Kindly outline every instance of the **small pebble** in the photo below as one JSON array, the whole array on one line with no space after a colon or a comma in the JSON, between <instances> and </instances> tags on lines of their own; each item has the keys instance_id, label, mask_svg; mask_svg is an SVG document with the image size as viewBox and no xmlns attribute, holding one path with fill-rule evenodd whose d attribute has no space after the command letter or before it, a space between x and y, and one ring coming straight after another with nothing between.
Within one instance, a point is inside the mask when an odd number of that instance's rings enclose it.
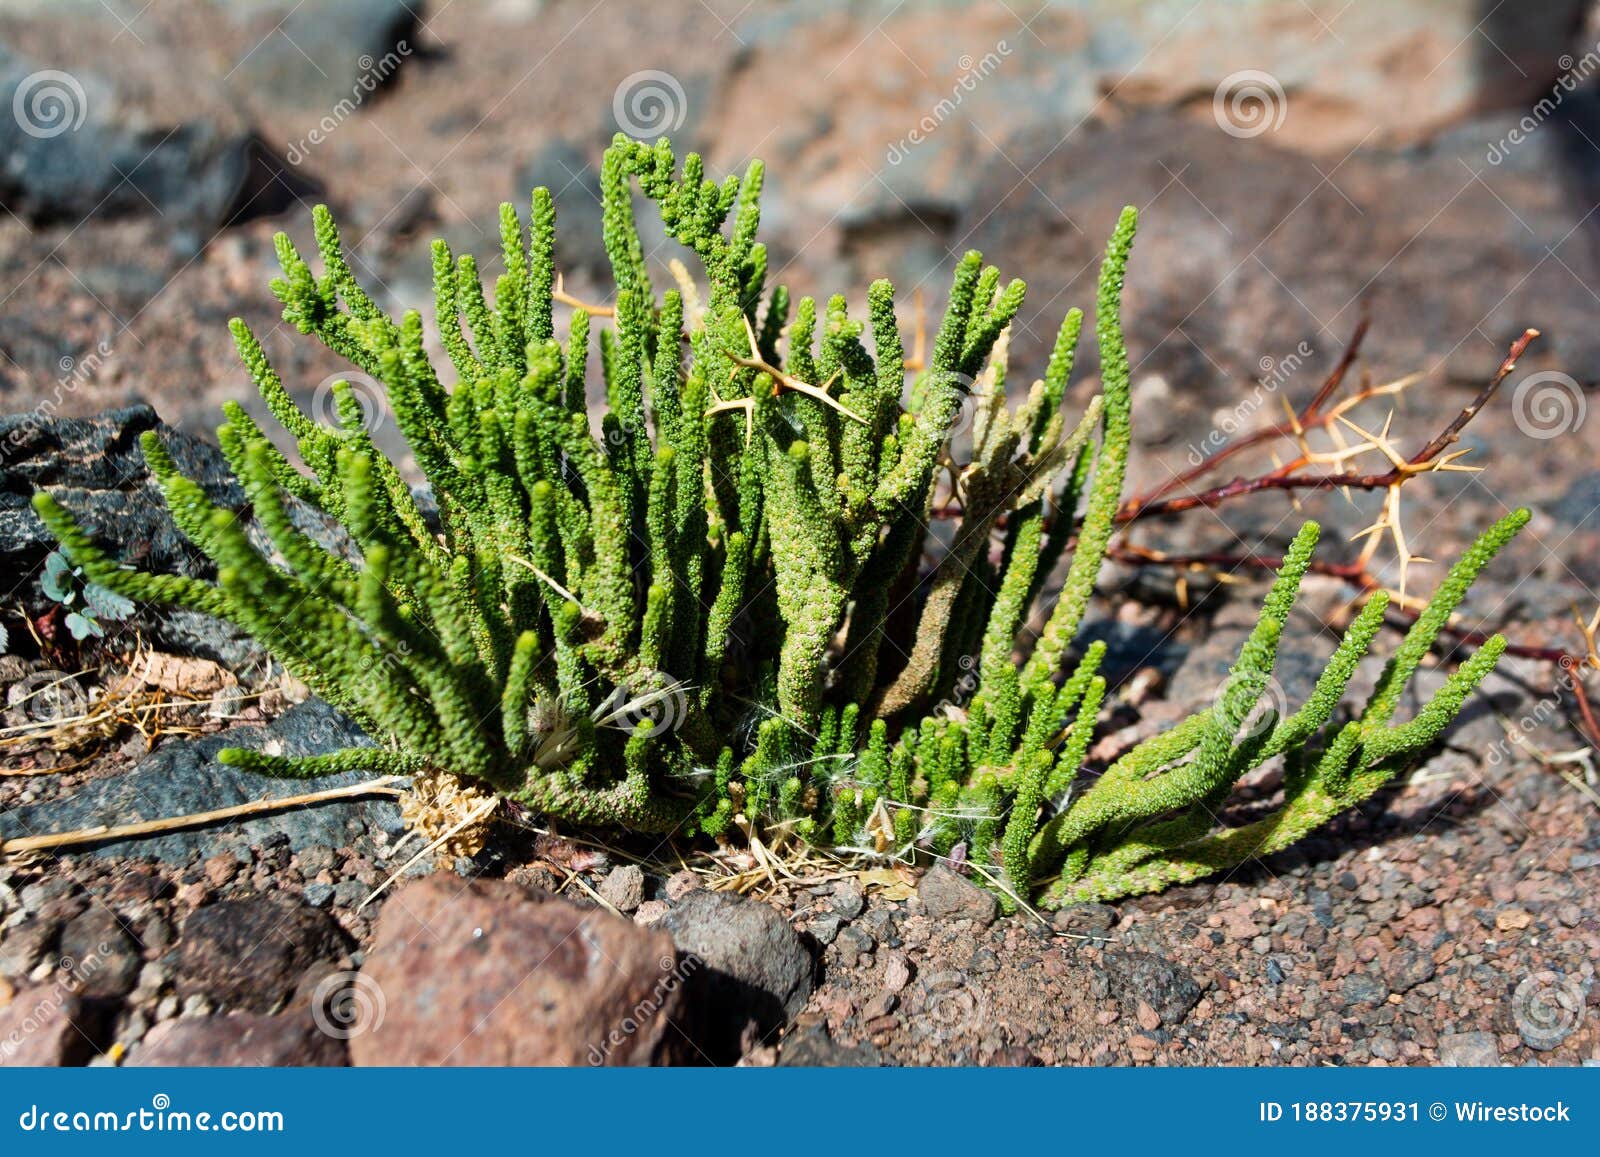
<instances>
[{"instance_id":1,"label":"small pebble","mask_svg":"<svg viewBox=\"0 0 1600 1157\"><path fill-rule=\"evenodd\" d=\"M911 979L911 968L908 960L904 953L896 951L884 953L883 985L888 992L895 993L902 991Z\"/></svg>"}]
</instances>

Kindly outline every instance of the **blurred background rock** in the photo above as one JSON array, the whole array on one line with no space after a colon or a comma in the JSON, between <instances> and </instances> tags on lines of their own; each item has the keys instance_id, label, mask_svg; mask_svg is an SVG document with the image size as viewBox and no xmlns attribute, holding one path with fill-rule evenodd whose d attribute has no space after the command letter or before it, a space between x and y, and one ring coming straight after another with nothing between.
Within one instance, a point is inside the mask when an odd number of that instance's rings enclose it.
<instances>
[{"instance_id":1,"label":"blurred background rock","mask_svg":"<svg viewBox=\"0 0 1600 1157\"><path fill-rule=\"evenodd\" d=\"M776 276L798 293L846 292L859 310L871 278L888 275L936 321L954 259L973 246L1032 287L1012 343L1018 383L1039 372L1062 312L1091 302L1094 267L1120 205L1145 210L1127 297L1143 456L1134 481L1163 479L1242 397L1264 398L1261 421L1311 394L1366 308L1374 319L1363 365L1377 377L1429 373L1406 401L1425 438L1490 373L1525 325L1545 332L1528 367L1556 367L1590 388L1599 351L1600 23L1587 3L1462 0L1204 3L1058 0L628 2L615 0L4 0L0 15L0 409L78 415L145 400L177 426L208 429L222 400L247 393L223 321L238 313L255 326L294 392L310 405L345 366L277 321L270 235L280 228L309 246L309 205L323 199L336 207L359 272L389 309L430 308L427 241L440 234L495 269L494 206L543 183L555 191L567 287L584 297L607 297L597 198L599 153L617 129L703 151L719 175L758 155L769 162L764 226ZM1561 449L1569 469L1539 470L1537 453L1496 464L1519 476L1493 488L1557 508L1598 459L1595 423L1532 450ZM1490 415L1468 436L1512 450L1513 426ZM1076 389L1093 390L1092 350ZM676 251L657 235L656 261Z\"/></svg>"}]
</instances>

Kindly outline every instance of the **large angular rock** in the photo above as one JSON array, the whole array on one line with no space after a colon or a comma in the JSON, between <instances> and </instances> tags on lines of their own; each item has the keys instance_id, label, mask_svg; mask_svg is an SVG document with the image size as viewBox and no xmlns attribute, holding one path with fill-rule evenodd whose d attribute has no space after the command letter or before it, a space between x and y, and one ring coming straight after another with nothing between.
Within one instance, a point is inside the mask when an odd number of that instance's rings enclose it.
<instances>
[{"instance_id":1,"label":"large angular rock","mask_svg":"<svg viewBox=\"0 0 1600 1157\"><path fill-rule=\"evenodd\" d=\"M242 487L233 479L219 450L194 436L168 427L148 405L136 405L83 419L58 418L48 409L0 416L0 553L8 562L0 593L8 602L20 598L35 601L28 582L57 543L30 506L34 491L45 489L79 519L84 528L126 562L148 571L198 577L211 575L213 567L177 530L139 448L140 435L152 430L161 437L182 472L200 483L210 500L232 511L246 506Z\"/></svg>"},{"instance_id":2,"label":"large angular rock","mask_svg":"<svg viewBox=\"0 0 1600 1157\"><path fill-rule=\"evenodd\" d=\"M662 932L644 929L597 909L583 909L556 898L529 892L507 881L430 878L410 883L386 902L359 978L360 1014L349 1042L352 1062L358 1065L616 1065L691 1062L701 1059L680 1025L685 1015L685 981L699 966L695 961L680 962L671 939Z\"/></svg>"},{"instance_id":3,"label":"large angular rock","mask_svg":"<svg viewBox=\"0 0 1600 1157\"><path fill-rule=\"evenodd\" d=\"M243 492L216 446L164 423L150 406L141 404L107 411L87 419L60 418L47 404L28 412L0 416L0 555L11 564L0 578L0 601L22 603L31 614L50 607L36 581L45 558L58 544L31 507L32 495L43 488L65 507L110 555L143 571L209 579L215 566L184 537L172 521L160 489L144 461L139 439L145 432L156 432L182 472L201 485L210 501L245 517L245 528L258 548L270 552L272 544L249 515ZM259 645L228 624L189 610L141 607L136 622L165 649L210 658L236 669L260 663L265 654ZM297 527L323 547L350 558L351 546L342 528L329 517L294 499L288 506Z\"/></svg>"}]
</instances>

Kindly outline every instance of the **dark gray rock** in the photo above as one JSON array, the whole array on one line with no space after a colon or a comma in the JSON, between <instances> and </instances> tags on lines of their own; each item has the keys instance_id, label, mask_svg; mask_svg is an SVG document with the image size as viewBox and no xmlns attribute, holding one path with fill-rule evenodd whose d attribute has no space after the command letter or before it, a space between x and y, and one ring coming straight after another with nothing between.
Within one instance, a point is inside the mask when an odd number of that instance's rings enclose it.
<instances>
[{"instance_id":1,"label":"dark gray rock","mask_svg":"<svg viewBox=\"0 0 1600 1157\"><path fill-rule=\"evenodd\" d=\"M846 879L836 884L830 900L830 906L846 921L853 920L860 916L866 907L866 900L860 884L854 879Z\"/></svg>"},{"instance_id":2,"label":"dark gray rock","mask_svg":"<svg viewBox=\"0 0 1600 1157\"><path fill-rule=\"evenodd\" d=\"M257 800L358 783L371 776L359 770L308 780L273 779L221 764L215 756L222 748L235 746L261 748L270 743L285 756L313 755L372 743L352 722L320 699L295 706L265 727L239 727L195 741L171 740L122 775L92 781L70 797L13 809L0 815L0 839L183 815ZM290 847L362 845L374 827L386 829L399 823L398 807L391 798L345 799L150 837L107 842L94 849L101 856L150 856L177 863L227 850L240 855L277 833L288 839Z\"/></svg>"},{"instance_id":3,"label":"dark gray rock","mask_svg":"<svg viewBox=\"0 0 1600 1157\"><path fill-rule=\"evenodd\" d=\"M95 904L68 922L62 931L59 944L62 970L77 978L81 995L92 998L119 998L131 992L137 983L143 964L139 945L117 914L103 904Z\"/></svg>"},{"instance_id":4,"label":"dark gray rock","mask_svg":"<svg viewBox=\"0 0 1600 1157\"><path fill-rule=\"evenodd\" d=\"M1104 953L1102 963L1110 992L1130 1012L1141 1002L1149 1005L1168 1028L1180 1023L1199 1000L1201 993L1200 986L1186 969L1154 953L1134 951Z\"/></svg>"},{"instance_id":5,"label":"dark gray rock","mask_svg":"<svg viewBox=\"0 0 1600 1157\"><path fill-rule=\"evenodd\" d=\"M315 882L305 885L302 893L304 901L313 908L326 909L333 901L335 890L334 884Z\"/></svg>"},{"instance_id":6,"label":"dark gray rock","mask_svg":"<svg viewBox=\"0 0 1600 1157\"><path fill-rule=\"evenodd\" d=\"M780 1052L778 1063L779 1067L873 1067L883 1064L881 1054L870 1043L864 1043L855 1047L842 1046L833 1040L824 1025L816 1025L799 1031L785 1041Z\"/></svg>"},{"instance_id":7,"label":"dark gray rock","mask_svg":"<svg viewBox=\"0 0 1600 1157\"><path fill-rule=\"evenodd\" d=\"M140 404L81 419L59 418L48 408L0 417L0 555L10 564L0 582L0 601L21 602L34 614L49 605L38 588L37 576L45 558L58 544L31 507L33 492L43 488L65 507L108 553L139 570L209 579L216 568L178 531L167 510L162 493L147 467L138 441L147 430L157 433L183 474L200 484L210 501L226 509L246 513L244 493L216 446L164 423L150 406ZM209 658L235 668L262 661L262 647L228 624L191 611L168 608L141 608L137 622L164 649ZM350 557L349 541L335 521L295 500L289 508L296 525L320 545ZM246 526L258 548L271 549L264 534L252 519Z\"/></svg>"},{"instance_id":8,"label":"dark gray rock","mask_svg":"<svg viewBox=\"0 0 1600 1157\"><path fill-rule=\"evenodd\" d=\"M246 505L242 489L232 477L218 448L164 424L149 405L136 405L84 419L58 418L46 411L0 416L0 552L8 561L3 593L8 600L24 596L26 583L57 543L31 508L32 494L42 487L67 508L96 539L131 565L153 572L202 578L214 572L211 564L179 532L169 516L159 487L148 471L138 442L143 432L156 431L182 471L202 486L210 500L235 512Z\"/></svg>"},{"instance_id":9,"label":"dark gray rock","mask_svg":"<svg viewBox=\"0 0 1600 1157\"><path fill-rule=\"evenodd\" d=\"M1375 1006L1386 1000L1390 990L1383 981L1364 973L1353 973L1343 979L1342 992L1346 1001L1353 1005L1364 1004Z\"/></svg>"},{"instance_id":10,"label":"dark gray rock","mask_svg":"<svg viewBox=\"0 0 1600 1157\"><path fill-rule=\"evenodd\" d=\"M1552 517L1564 525L1582 529L1600 529L1600 471L1593 471L1575 479L1559 499L1549 505L1548 510Z\"/></svg>"},{"instance_id":11,"label":"dark gray rock","mask_svg":"<svg viewBox=\"0 0 1600 1157\"><path fill-rule=\"evenodd\" d=\"M342 119L339 109L357 109L375 96L418 51L418 19L426 10L421 0L306 0L258 5L264 36L229 80L253 106L314 109Z\"/></svg>"},{"instance_id":12,"label":"dark gray rock","mask_svg":"<svg viewBox=\"0 0 1600 1157\"><path fill-rule=\"evenodd\" d=\"M998 902L995 896L940 864L926 872L919 884L917 892L929 917L949 919L970 919L985 926L993 923L998 914Z\"/></svg>"},{"instance_id":13,"label":"dark gray rock","mask_svg":"<svg viewBox=\"0 0 1600 1157\"><path fill-rule=\"evenodd\" d=\"M223 1008L266 1013L274 1011L291 994L303 973L311 966L340 957L354 945L330 916L282 894L220 902L197 910L187 918L180 932L174 981L177 994L184 998L201 996Z\"/></svg>"},{"instance_id":14,"label":"dark gray rock","mask_svg":"<svg viewBox=\"0 0 1600 1157\"><path fill-rule=\"evenodd\" d=\"M251 192L271 188L262 178L267 159L242 109L203 71L183 66L155 44L120 54L115 61L93 58L92 38L73 35L68 25L5 29L9 44L0 45L0 106L8 112L0 121L0 201L16 215L39 222L134 214L216 226L248 202Z\"/></svg>"},{"instance_id":15,"label":"dark gray rock","mask_svg":"<svg viewBox=\"0 0 1600 1157\"><path fill-rule=\"evenodd\" d=\"M1080 903L1064 906L1052 915L1052 928L1069 935L1102 938L1116 925L1118 917L1116 909L1108 905L1096 903Z\"/></svg>"},{"instance_id":16,"label":"dark gray rock","mask_svg":"<svg viewBox=\"0 0 1600 1157\"><path fill-rule=\"evenodd\" d=\"M872 952L876 945L876 941L872 934L858 927L847 926L839 931L835 944L840 962L847 967L854 967L863 955Z\"/></svg>"},{"instance_id":17,"label":"dark gray rock","mask_svg":"<svg viewBox=\"0 0 1600 1157\"><path fill-rule=\"evenodd\" d=\"M557 214L556 259L558 268L575 273L609 276L609 261L604 244L599 182L599 153L589 147L562 140L551 140L516 169L512 194L515 203L524 204L532 188L543 186L550 190Z\"/></svg>"},{"instance_id":18,"label":"dark gray rock","mask_svg":"<svg viewBox=\"0 0 1600 1157\"><path fill-rule=\"evenodd\" d=\"M806 928L818 942L825 946L833 943L837 937L843 924L843 918L834 912L827 912L811 917Z\"/></svg>"},{"instance_id":19,"label":"dark gray rock","mask_svg":"<svg viewBox=\"0 0 1600 1157\"><path fill-rule=\"evenodd\" d=\"M0 930L0 977L19 979L27 977L56 946L62 925L59 920L34 917Z\"/></svg>"},{"instance_id":20,"label":"dark gray rock","mask_svg":"<svg viewBox=\"0 0 1600 1157\"><path fill-rule=\"evenodd\" d=\"M706 1019L701 1032L719 1058L742 1055L748 1025L761 1039L767 1039L802 1010L813 986L815 966L810 953L795 930L769 905L735 895L697 890L686 895L659 923L671 936L679 951L697 958L705 966L690 973L691 1003L698 1006Z\"/></svg>"}]
</instances>

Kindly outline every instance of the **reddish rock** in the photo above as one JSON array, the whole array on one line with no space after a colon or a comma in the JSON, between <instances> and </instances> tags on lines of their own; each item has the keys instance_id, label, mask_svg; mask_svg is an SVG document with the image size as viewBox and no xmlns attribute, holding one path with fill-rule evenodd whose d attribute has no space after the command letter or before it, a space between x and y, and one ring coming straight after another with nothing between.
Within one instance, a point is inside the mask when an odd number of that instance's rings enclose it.
<instances>
[{"instance_id":1,"label":"reddish rock","mask_svg":"<svg viewBox=\"0 0 1600 1157\"><path fill-rule=\"evenodd\" d=\"M534 894L505 881L427 878L411 882L385 904L357 987L366 991L349 1045L354 1065L629 1065L686 1062L699 1059L683 1030L685 965L680 966L671 937L593 909L581 909L561 899Z\"/></svg>"},{"instance_id":2,"label":"reddish rock","mask_svg":"<svg viewBox=\"0 0 1600 1157\"><path fill-rule=\"evenodd\" d=\"M0 1067L53 1067L82 1065L98 1051L93 1042L97 1026L94 1009L60 984L21 989L0 1011Z\"/></svg>"},{"instance_id":3,"label":"reddish rock","mask_svg":"<svg viewBox=\"0 0 1600 1157\"><path fill-rule=\"evenodd\" d=\"M919 882L917 892L929 916L946 919L970 919L983 926L992 925L998 914L998 902L995 896L939 864L928 871Z\"/></svg>"},{"instance_id":4,"label":"reddish rock","mask_svg":"<svg viewBox=\"0 0 1600 1157\"><path fill-rule=\"evenodd\" d=\"M187 1018L159 1024L130 1058L127 1067L327 1067L348 1065L345 1041L341 1035L324 1032L303 1008L291 1013L272 1016L248 1013Z\"/></svg>"}]
</instances>

